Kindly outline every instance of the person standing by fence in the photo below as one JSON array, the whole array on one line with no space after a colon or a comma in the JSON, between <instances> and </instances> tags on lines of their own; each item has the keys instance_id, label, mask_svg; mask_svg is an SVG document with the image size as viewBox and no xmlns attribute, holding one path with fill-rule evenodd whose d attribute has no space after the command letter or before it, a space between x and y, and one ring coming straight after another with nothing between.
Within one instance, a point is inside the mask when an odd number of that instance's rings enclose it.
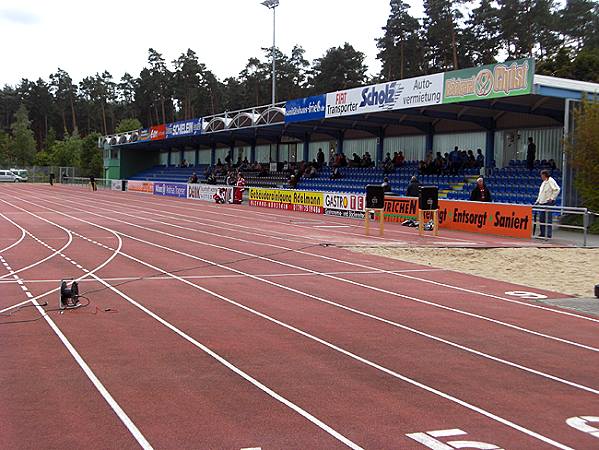
<instances>
[{"instance_id":1,"label":"person standing by fence","mask_svg":"<svg viewBox=\"0 0 599 450\"><path fill-rule=\"evenodd\" d=\"M540 187L538 196L535 204L542 206L554 206L561 189L555 180L550 175L549 170L541 170L541 176L542 182ZM552 213L546 210L540 212L540 227L541 237L552 238Z\"/></svg>"},{"instance_id":2,"label":"person standing by fence","mask_svg":"<svg viewBox=\"0 0 599 450\"><path fill-rule=\"evenodd\" d=\"M94 176L92 175L91 174L89 178L90 180L90 186L92 191L97 191L97 184Z\"/></svg>"}]
</instances>

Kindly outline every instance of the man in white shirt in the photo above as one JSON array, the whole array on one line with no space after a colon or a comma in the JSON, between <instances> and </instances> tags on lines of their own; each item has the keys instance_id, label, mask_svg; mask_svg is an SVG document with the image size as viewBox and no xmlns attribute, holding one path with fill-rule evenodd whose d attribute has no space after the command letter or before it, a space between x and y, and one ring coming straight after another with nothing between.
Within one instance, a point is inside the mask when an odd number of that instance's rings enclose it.
<instances>
[{"instance_id":1,"label":"man in white shirt","mask_svg":"<svg viewBox=\"0 0 599 450\"><path fill-rule=\"evenodd\" d=\"M536 202L539 205L543 205L552 206L556 204L556 201L561 189L555 180L552 178L547 170L542 170L541 173L542 182ZM552 213L544 211L540 213L540 218L541 226L540 224L541 237L552 238L552 228L551 224L552 220Z\"/></svg>"}]
</instances>

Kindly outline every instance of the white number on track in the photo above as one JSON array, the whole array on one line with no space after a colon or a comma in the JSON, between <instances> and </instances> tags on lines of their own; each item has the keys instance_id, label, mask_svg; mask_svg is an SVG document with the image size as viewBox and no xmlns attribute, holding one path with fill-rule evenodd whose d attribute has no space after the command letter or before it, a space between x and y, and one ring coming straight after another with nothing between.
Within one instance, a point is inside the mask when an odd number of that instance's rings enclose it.
<instances>
[{"instance_id":1,"label":"white number on track","mask_svg":"<svg viewBox=\"0 0 599 450\"><path fill-rule=\"evenodd\" d=\"M508 295L521 298L530 299L545 299L548 297L545 295L533 292L523 291L509 291L504 294Z\"/></svg>"},{"instance_id":2,"label":"white number on track","mask_svg":"<svg viewBox=\"0 0 599 450\"><path fill-rule=\"evenodd\" d=\"M599 428L594 427L588 424L591 423L595 423L599 426L599 417L593 416L579 416L575 417L567 418L566 422L568 425L576 429L585 433L589 434L594 437L599 438Z\"/></svg>"},{"instance_id":3,"label":"white number on track","mask_svg":"<svg viewBox=\"0 0 599 450\"><path fill-rule=\"evenodd\" d=\"M496 445L477 441L455 440L443 442L435 438L442 438L467 435L467 433L459 429L447 429L445 430L439 430L424 432L406 434L406 436L422 444L428 448L435 450L443 450L466 449L503 450Z\"/></svg>"}]
</instances>

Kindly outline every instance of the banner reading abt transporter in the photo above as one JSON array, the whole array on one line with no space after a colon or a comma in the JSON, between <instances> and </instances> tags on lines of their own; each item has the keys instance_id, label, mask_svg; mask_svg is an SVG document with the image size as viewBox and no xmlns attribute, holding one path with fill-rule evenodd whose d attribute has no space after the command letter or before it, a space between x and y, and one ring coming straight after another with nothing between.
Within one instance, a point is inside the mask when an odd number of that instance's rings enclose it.
<instances>
[{"instance_id":1,"label":"banner reading abt transporter","mask_svg":"<svg viewBox=\"0 0 599 450\"><path fill-rule=\"evenodd\" d=\"M278 189L250 188L249 199L249 205L253 206L277 209L281 209L320 214L324 213L323 202L323 192L302 191Z\"/></svg>"},{"instance_id":2,"label":"banner reading abt transporter","mask_svg":"<svg viewBox=\"0 0 599 450\"><path fill-rule=\"evenodd\" d=\"M443 74L435 74L374 85L367 87L356 88L327 94L326 99L326 114L326 118L411 108L433 105L442 103L443 83Z\"/></svg>"},{"instance_id":3,"label":"banner reading abt transporter","mask_svg":"<svg viewBox=\"0 0 599 450\"><path fill-rule=\"evenodd\" d=\"M364 219L365 215L365 195L342 193L328 193L324 193L324 213L327 215L343 217Z\"/></svg>"}]
</instances>

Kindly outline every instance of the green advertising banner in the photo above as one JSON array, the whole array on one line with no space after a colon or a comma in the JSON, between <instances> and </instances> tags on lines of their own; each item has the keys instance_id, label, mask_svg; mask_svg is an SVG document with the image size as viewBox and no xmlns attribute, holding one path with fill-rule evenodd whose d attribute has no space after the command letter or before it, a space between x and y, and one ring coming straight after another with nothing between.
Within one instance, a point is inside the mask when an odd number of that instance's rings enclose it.
<instances>
[{"instance_id":1,"label":"green advertising banner","mask_svg":"<svg viewBox=\"0 0 599 450\"><path fill-rule=\"evenodd\" d=\"M509 61L502 63L459 70L444 73L444 92L443 103L449 103L499 98L530 94L532 90L535 66L534 58Z\"/></svg>"}]
</instances>

